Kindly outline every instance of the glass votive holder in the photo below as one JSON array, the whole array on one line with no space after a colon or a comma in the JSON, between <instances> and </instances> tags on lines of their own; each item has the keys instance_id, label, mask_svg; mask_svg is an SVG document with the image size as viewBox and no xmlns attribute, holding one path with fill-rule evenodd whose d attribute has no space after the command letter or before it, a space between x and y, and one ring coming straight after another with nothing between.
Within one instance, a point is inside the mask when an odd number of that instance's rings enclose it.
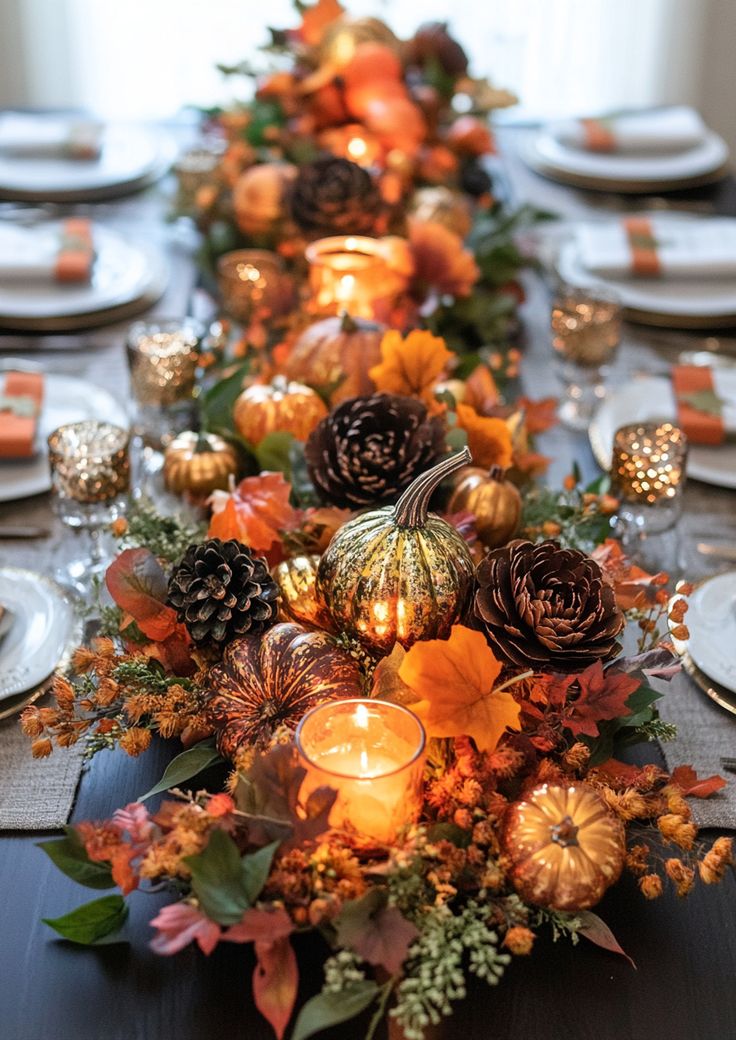
<instances>
[{"instance_id":1,"label":"glass votive holder","mask_svg":"<svg viewBox=\"0 0 736 1040\"><path fill-rule=\"evenodd\" d=\"M330 813L329 822L332 828L350 834L357 845L366 847L385 846L395 842L407 826L419 818L422 805L422 786L426 739L424 729L418 718L405 707L374 699L349 699L322 703L310 710L301 721L296 731L296 743L306 773L300 793L302 804L318 787L328 787L336 791L337 797Z\"/></svg>"},{"instance_id":2,"label":"glass votive holder","mask_svg":"<svg viewBox=\"0 0 736 1040\"><path fill-rule=\"evenodd\" d=\"M105 553L102 534L123 510L130 484L129 435L127 430L107 422L91 420L63 425L48 436L54 510L67 528L86 531L90 539L85 550L77 541L71 556L57 573L60 580L82 592L89 592L94 579L101 576L109 561Z\"/></svg>"},{"instance_id":3,"label":"glass votive holder","mask_svg":"<svg viewBox=\"0 0 736 1040\"><path fill-rule=\"evenodd\" d=\"M174 164L173 170L177 183L176 208L178 214L184 215L194 215L197 211L196 201L199 190L212 180L221 160L221 150L214 150L204 147L195 147L185 152Z\"/></svg>"},{"instance_id":4,"label":"glass votive holder","mask_svg":"<svg viewBox=\"0 0 736 1040\"><path fill-rule=\"evenodd\" d=\"M304 251L309 265L309 308L315 315L326 316L347 312L353 317L373 319L379 309L384 309L397 294L401 287L397 282L396 272L392 271L387 261L385 247L379 240L365 236L334 236L314 241Z\"/></svg>"},{"instance_id":5,"label":"glass votive holder","mask_svg":"<svg viewBox=\"0 0 736 1040\"><path fill-rule=\"evenodd\" d=\"M669 421L627 424L618 429L614 437L611 467L611 490L620 500L619 519L650 533L662 532L674 526L679 518L682 506L682 495L685 483L688 439L682 430Z\"/></svg>"},{"instance_id":6,"label":"glass votive holder","mask_svg":"<svg viewBox=\"0 0 736 1040\"><path fill-rule=\"evenodd\" d=\"M559 409L561 422L572 429L586 429L597 406L605 395L604 379L606 368L613 360L621 338L621 306L617 295L604 289L588 290L564 286L552 302L551 317L552 345L556 356L558 375L565 389L565 395Z\"/></svg>"},{"instance_id":7,"label":"glass votive holder","mask_svg":"<svg viewBox=\"0 0 736 1040\"><path fill-rule=\"evenodd\" d=\"M191 318L146 320L135 322L129 329L126 346L132 394L136 407L136 432L141 435L145 443L160 447L168 437L179 430L190 427L194 418L194 400L201 342L204 330L200 323Z\"/></svg>"},{"instance_id":8,"label":"glass votive holder","mask_svg":"<svg viewBox=\"0 0 736 1040\"><path fill-rule=\"evenodd\" d=\"M266 250L252 249L242 249L223 254L217 261L217 281L223 309L228 316L248 327L256 318L264 320L280 311L287 288L282 260L277 254Z\"/></svg>"}]
</instances>

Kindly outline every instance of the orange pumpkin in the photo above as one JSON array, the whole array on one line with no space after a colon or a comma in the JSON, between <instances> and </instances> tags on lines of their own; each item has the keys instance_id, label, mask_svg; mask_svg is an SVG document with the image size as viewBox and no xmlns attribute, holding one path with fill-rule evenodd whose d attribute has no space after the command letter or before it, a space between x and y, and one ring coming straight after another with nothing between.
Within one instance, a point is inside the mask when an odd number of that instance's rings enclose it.
<instances>
[{"instance_id":1,"label":"orange pumpkin","mask_svg":"<svg viewBox=\"0 0 736 1040\"><path fill-rule=\"evenodd\" d=\"M305 441L316 426L327 414L328 410L321 398L310 387L294 382L289 382L283 377L275 377L271 384L255 384L245 389L236 400L233 410L233 420L241 436L250 444L257 445L269 434L275 432L290 432L297 440Z\"/></svg>"},{"instance_id":2,"label":"orange pumpkin","mask_svg":"<svg viewBox=\"0 0 736 1040\"><path fill-rule=\"evenodd\" d=\"M358 45L350 62L342 71L341 75L348 91L362 87L371 87L380 89L386 83L399 83L403 91L402 70L401 63L396 53L392 48L378 42L369 42Z\"/></svg>"},{"instance_id":3,"label":"orange pumpkin","mask_svg":"<svg viewBox=\"0 0 736 1040\"><path fill-rule=\"evenodd\" d=\"M377 323L345 314L340 317L329 317L311 325L299 336L285 365L287 378L299 381L322 391L332 390L330 400L333 405L351 397L371 394L376 389L368 373L370 368L381 361L380 343L386 328Z\"/></svg>"},{"instance_id":4,"label":"orange pumpkin","mask_svg":"<svg viewBox=\"0 0 736 1040\"><path fill-rule=\"evenodd\" d=\"M270 234L285 215L285 202L288 185L295 178L297 171L295 166L287 163L263 163L248 168L236 181L233 191L233 204L237 225L244 234L260 237Z\"/></svg>"},{"instance_id":5,"label":"orange pumpkin","mask_svg":"<svg viewBox=\"0 0 736 1040\"><path fill-rule=\"evenodd\" d=\"M509 863L511 881L526 903L562 911L577 911L587 909L599 902L607 888L618 880L623 867L626 853L625 831L622 822L612 814L598 793L585 785L565 786L545 784L531 791L524 799L510 806L505 819L502 843L504 853Z\"/></svg>"},{"instance_id":6,"label":"orange pumpkin","mask_svg":"<svg viewBox=\"0 0 736 1040\"><path fill-rule=\"evenodd\" d=\"M489 127L487 123L471 115L464 115L456 119L450 127L447 134L447 143L459 153L471 156L477 156L492 153L494 149L493 138Z\"/></svg>"},{"instance_id":7,"label":"orange pumpkin","mask_svg":"<svg viewBox=\"0 0 736 1040\"><path fill-rule=\"evenodd\" d=\"M396 148L409 155L414 155L426 135L427 130L424 118L420 110L406 95L397 97L389 94L374 94L364 106L362 117L368 129L377 135L386 149Z\"/></svg>"},{"instance_id":8,"label":"orange pumpkin","mask_svg":"<svg viewBox=\"0 0 736 1040\"><path fill-rule=\"evenodd\" d=\"M505 479L501 467L495 466L488 470L476 467L464 467L456 477L447 507L448 513L471 512L475 518L475 526L480 541L488 548L495 548L505 545L517 532L521 517L522 507L521 495L515 485Z\"/></svg>"}]
</instances>

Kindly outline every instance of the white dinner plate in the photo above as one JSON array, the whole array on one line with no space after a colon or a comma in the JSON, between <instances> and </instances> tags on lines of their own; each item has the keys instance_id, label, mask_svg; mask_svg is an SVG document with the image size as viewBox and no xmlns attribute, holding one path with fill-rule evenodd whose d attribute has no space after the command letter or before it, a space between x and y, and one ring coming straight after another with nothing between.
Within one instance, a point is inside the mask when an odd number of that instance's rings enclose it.
<instances>
[{"instance_id":1,"label":"white dinner plate","mask_svg":"<svg viewBox=\"0 0 736 1040\"><path fill-rule=\"evenodd\" d=\"M37 329L46 331L57 323L67 329L78 318L82 325L102 312L115 314L117 310L144 299L149 305L163 294L168 276L168 269L163 254L148 243L134 242L112 229L94 223L92 231L95 257L90 283L81 284L0 282L0 325L9 328Z\"/></svg>"},{"instance_id":2,"label":"white dinner plate","mask_svg":"<svg viewBox=\"0 0 736 1040\"><path fill-rule=\"evenodd\" d=\"M113 197L144 187L165 173L175 158L176 148L171 138L143 125L109 124L104 128L99 159L93 160L12 157L0 155L0 197L28 201L44 202L87 201Z\"/></svg>"},{"instance_id":3,"label":"white dinner plate","mask_svg":"<svg viewBox=\"0 0 736 1040\"><path fill-rule=\"evenodd\" d=\"M736 694L736 572L731 571L713 577L699 584L695 590L688 598L689 607L686 620L689 635L687 647L690 656L697 667L714 681Z\"/></svg>"},{"instance_id":4,"label":"white dinner plate","mask_svg":"<svg viewBox=\"0 0 736 1040\"><path fill-rule=\"evenodd\" d=\"M0 701L31 689L41 683L51 675L68 649L76 628L76 622L73 604L60 587L43 575L15 568L0 568L0 602L12 615L9 629L0 641Z\"/></svg>"},{"instance_id":5,"label":"white dinner plate","mask_svg":"<svg viewBox=\"0 0 736 1040\"><path fill-rule=\"evenodd\" d=\"M633 380L624 387L612 390L607 398L603 401L589 427L589 438L596 461L606 471L610 470L613 439L617 428L630 423L658 420L676 421L676 406L670 379L663 377L643 377ZM721 446L711 447L691 444L687 464L688 475L703 482L736 490L736 443L728 442Z\"/></svg>"},{"instance_id":6,"label":"white dinner plate","mask_svg":"<svg viewBox=\"0 0 736 1040\"><path fill-rule=\"evenodd\" d=\"M581 262L574 238L562 244L557 259L557 270L560 277L569 284L586 288L611 288L618 294L630 318L647 324L689 327L736 323L736 280L727 278L669 278L600 277L590 272ZM657 213L656 218L658 222L706 219L715 227L722 225L731 229L736 223L736 218L712 217L703 218L682 214L669 214ZM574 236L575 228L574 224L569 231Z\"/></svg>"},{"instance_id":7,"label":"white dinner plate","mask_svg":"<svg viewBox=\"0 0 736 1040\"><path fill-rule=\"evenodd\" d=\"M57 427L66 423L89 419L105 420L127 428L129 423L125 409L111 394L89 382L69 376L47 373L44 379L44 398L37 440L39 451L34 458L26 460L0 460L0 501L10 501L49 491L51 484L46 448L46 438ZM0 370L0 387L5 377Z\"/></svg>"},{"instance_id":8,"label":"white dinner plate","mask_svg":"<svg viewBox=\"0 0 736 1040\"><path fill-rule=\"evenodd\" d=\"M685 151L656 155L593 152L563 145L548 129L544 129L530 141L523 154L526 161L534 169L548 177L567 183L605 190L616 190L635 193L706 183L723 175L729 155L728 145L716 132L708 130L701 143Z\"/></svg>"}]
</instances>

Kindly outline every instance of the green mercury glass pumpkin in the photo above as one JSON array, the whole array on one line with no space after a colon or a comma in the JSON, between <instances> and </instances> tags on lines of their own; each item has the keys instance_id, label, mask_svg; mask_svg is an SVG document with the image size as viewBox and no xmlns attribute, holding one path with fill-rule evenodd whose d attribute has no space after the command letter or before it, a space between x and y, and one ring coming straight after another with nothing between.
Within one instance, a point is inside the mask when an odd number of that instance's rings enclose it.
<instances>
[{"instance_id":1,"label":"green mercury glass pumpkin","mask_svg":"<svg viewBox=\"0 0 736 1040\"><path fill-rule=\"evenodd\" d=\"M397 641L407 648L419 639L445 638L466 609L473 582L473 564L467 545L455 528L427 510L431 494L443 479L471 461L470 451L466 448L417 477L394 505L364 513L337 530L320 562L317 577L318 594L331 613L337 630L351 634L372 651L388 652Z\"/></svg>"}]
</instances>

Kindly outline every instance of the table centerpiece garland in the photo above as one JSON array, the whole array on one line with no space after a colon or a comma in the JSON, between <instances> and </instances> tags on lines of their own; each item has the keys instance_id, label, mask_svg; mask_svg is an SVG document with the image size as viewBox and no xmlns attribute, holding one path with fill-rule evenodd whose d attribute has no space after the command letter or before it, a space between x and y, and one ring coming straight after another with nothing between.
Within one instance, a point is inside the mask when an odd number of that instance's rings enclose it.
<instances>
[{"instance_id":1,"label":"table centerpiece garland","mask_svg":"<svg viewBox=\"0 0 736 1040\"><path fill-rule=\"evenodd\" d=\"M282 324L263 313L236 341L236 352L206 370L198 432L185 431L168 447L163 469L169 488L210 509L206 529L137 504L114 529L122 545L105 578L114 606L102 609L102 634L74 654L71 674L55 678L53 706L26 708L21 723L39 757L84 740L89 754L118 746L133 757L145 752L155 735L184 745L154 789L102 822L79 823L41 846L61 870L88 888L119 889L48 923L64 938L87 944L116 941L132 891L168 890L173 898L153 918L155 951L172 955L193 941L208 955L220 941L255 944L254 1000L280 1039L294 1016L299 971L291 936L315 928L330 945L323 989L298 1010L290 1036L300 1040L370 1009L369 1038L386 1013L408 1040L418 1040L464 996L469 974L495 985L511 957L528 955L541 928L624 953L593 908L626 870L647 899L720 880L731 861L731 839L719 838L707 849L698 839L686 798L708 796L724 785L720 778L625 764L614 755L622 745L671 737L646 676L671 674L678 665L661 629L684 635L686 599L671 600L666 574L649 575L627 560L610 533L616 506L603 479L583 488L575 470L559 492L535 485L547 461L534 451L533 436L551 423L552 403L511 399L509 352L496 367L480 320L476 334L455 306L492 286L482 255L458 238L435 255L466 256L482 272L469 295L400 293L380 323L310 314L307 295ZM346 104L346 84L359 98L347 114L377 137L377 155L391 155L387 124L429 126L428 101L451 97L467 67L443 26L425 27L404 45L377 19L348 20L333 0L304 8L301 28L275 37L292 61L241 115L254 170L271 148L296 160L291 122L302 109L312 120L295 139L314 143L323 129L314 111ZM393 710L427 733L426 760L414 790L399 769L334 775L334 784L323 783L293 733L325 704L359 727ZM438 117L431 146L417 131L409 181L427 177L426 147L450 152L442 178L478 176L476 159ZM290 202L292 215L326 212L339 223L362 209L348 190L338 206ZM393 85L378 91L384 107L368 105L379 65ZM268 246L305 246L281 227ZM634 656L620 653L625 632L639 635ZM396 221L411 202L401 193L389 218ZM182 789L202 773L214 789ZM296 259L291 273L300 287L305 275ZM145 802L169 791L153 814ZM351 64L333 68L351 45ZM487 97L477 80L462 87Z\"/></svg>"}]
</instances>

